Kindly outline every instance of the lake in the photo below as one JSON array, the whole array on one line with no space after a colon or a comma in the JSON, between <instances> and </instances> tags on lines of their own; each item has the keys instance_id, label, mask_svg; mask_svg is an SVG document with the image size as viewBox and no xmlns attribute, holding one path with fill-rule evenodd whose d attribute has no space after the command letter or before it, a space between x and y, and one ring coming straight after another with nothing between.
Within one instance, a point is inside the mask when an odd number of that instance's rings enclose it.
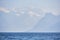
<instances>
[{"instance_id":1,"label":"lake","mask_svg":"<svg viewBox=\"0 0 60 40\"><path fill-rule=\"evenodd\" d=\"M5 32L0 32L0 40L60 40L60 33L40 33L34 32L36 33L32 32L34 33L27 32L29 33L22 32L18 33L19 32L13 32L9 33L11 32L7 32L3 33Z\"/></svg>"}]
</instances>

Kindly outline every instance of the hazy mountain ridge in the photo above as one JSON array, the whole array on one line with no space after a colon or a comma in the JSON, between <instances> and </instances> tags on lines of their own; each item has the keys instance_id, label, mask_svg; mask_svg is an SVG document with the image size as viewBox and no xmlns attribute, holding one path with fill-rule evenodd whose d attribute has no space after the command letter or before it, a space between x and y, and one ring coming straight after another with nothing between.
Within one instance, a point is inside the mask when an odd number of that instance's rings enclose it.
<instances>
[{"instance_id":1,"label":"hazy mountain ridge","mask_svg":"<svg viewBox=\"0 0 60 40\"><path fill-rule=\"evenodd\" d=\"M47 13L44 18L43 18L39 21L38 22L36 26L35 24L35 26L31 31L37 32L40 31L38 32L45 30L46 32L50 30L51 30L52 33L55 29L58 31L60 31L57 29L60 29L60 14L59 16L55 16L50 13Z\"/></svg>"}]
</instances>

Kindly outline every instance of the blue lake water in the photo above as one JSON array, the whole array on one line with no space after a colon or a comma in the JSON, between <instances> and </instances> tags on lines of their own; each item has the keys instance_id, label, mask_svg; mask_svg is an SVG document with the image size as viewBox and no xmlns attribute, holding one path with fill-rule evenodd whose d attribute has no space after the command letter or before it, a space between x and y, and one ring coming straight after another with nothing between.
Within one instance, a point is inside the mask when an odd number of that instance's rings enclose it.
<instances>
[{"instance_id":1,"label":"blue lake water","mask_svg":"<svg viewBox=\"0 0 60 40\"><path fill-rule=\"evenodd\" d=\"M0 31L0 40L60 40L60 33L1 33Z\"/></svg>"}]
</instances>

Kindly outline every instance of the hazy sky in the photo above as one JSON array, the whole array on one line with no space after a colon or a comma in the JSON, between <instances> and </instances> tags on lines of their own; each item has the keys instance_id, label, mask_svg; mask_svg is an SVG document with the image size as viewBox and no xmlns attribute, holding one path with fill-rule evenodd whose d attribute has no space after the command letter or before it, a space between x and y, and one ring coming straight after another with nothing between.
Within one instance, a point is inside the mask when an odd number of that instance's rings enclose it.
<instances>
[{"instance_id":1,"label":"hazy sky","mask_svg":"<svg viewBox=\"0 0 60 40\"><path fill-rule=\"evenodd\" d=\"M60 7L59 3L60 5L60 0L0 0L0 32L60 32L59 29L60 31Z\"/></svg>"}]
</instances>

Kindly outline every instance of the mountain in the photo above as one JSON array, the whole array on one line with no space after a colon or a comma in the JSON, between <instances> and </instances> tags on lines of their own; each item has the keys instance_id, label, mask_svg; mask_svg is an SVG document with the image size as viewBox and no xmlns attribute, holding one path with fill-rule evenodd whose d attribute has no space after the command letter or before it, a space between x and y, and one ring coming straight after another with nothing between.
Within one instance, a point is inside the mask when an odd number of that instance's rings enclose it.
<instances>
[{"instance_id":1,"label":"mountain","mask_svg":"<svg viewBox=\"0 0 60 40\"><path fill-rule=\"evenodd\" d=\"M38 21L37 25L34 25L36 26L32 29L28 31L35 32L60 32L59 29L60 31L60 16L55 16L50 13L47 13L44 18L43 18L39 21Z\"/></svg>"}]
</instances>

